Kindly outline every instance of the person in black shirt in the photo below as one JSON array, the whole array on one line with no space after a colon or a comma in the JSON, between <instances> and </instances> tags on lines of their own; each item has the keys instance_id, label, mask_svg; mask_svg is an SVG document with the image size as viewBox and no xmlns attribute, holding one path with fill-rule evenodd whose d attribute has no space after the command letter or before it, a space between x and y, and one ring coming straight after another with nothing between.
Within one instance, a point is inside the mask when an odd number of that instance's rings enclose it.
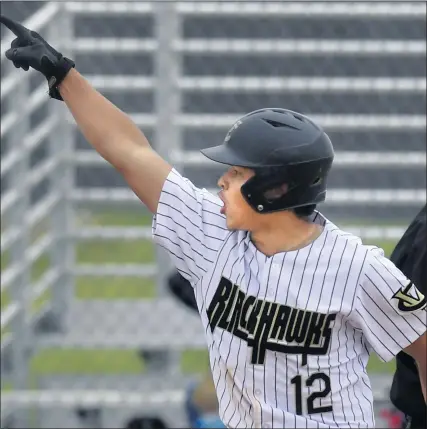
<instances>
[{"instance_id":1,"label":"person in black shirt","mask_svg":"<svg viewBox=\"0 0 427 429\"><path fill-rule=\"evenodd\" d=\"M406 415L403 428L420 429L427 429L427 407L422 393L419 375L414 359L404 352L400 352L396 357L396 370L393 380L390 393L390 398L394 406ZM426 227L426 204L413 220L396 246L390 258L390 259L417 287L422 294L427 295L427 276Z\"/></svg>"},{"instance_id":2,"label":"person in black shirt","mask_svg":"<svg viewBox=\"0 0 427 429\"><path fill-rule=\"evenodd\" d=\"M201 428L220 429L226 428L219 417L219 407L216 392L211 373L207 372L199 381L190 385L186 393L185 408L191 428L197 429ZM168 288L170 293L187 308L195 313L198 312L197 304L193 287L188 280L183 277L176 269L168 276Z\"/></svg>"}]
</instances>

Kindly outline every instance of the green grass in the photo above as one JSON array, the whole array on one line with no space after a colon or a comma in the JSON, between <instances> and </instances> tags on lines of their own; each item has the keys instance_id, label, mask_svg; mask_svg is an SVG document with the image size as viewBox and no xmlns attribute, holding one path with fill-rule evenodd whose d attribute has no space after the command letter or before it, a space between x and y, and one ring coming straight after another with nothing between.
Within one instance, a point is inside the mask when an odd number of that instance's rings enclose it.
<instances>
[{"instance_id":1,"label":"green grass","mask_svg":"<svg viewBox=\"0 0 427 429\"><path fill-rule=\"evenodd\" d=\"M47 349L35 356L31 364L31 370L33 374L42 375L51 374L90 374L92 375L109 373L132 374L139 373L144 371L144 364L135 352L126 350L99 350L95 349L77 350L65 350L67 349L51 350Z\"/></svg>"},{"instance_id":2,"label":"green grass","mask_svg":"<svg viewBox=\"0 0 427 429\"><path fill-rule=\"evenodd\" d=\"M145 367L144 363L134 351L122 350L59 350L45 350L36 355L31 362L31 378L46 374L131 374L144 372ZM154 247L150 240L138 240L127 242L119 240L103 241L92 240L79 244L76 250L76 263L148 263L154 261ZM104 277L106 278L77 278L75 292L77 298L86 300L95 299L127 299L132 300L153 298L156 293L156 286L154 281L137 278ZM84 225L133 226L151 226L151 216L142 210L126 211L110 211L92 213L88 216L82 216ZM202 372L209 371L207 350L187 350L182 355L182 370L187 373ZM38 279L49 266L50 260L48 255L43 255L32 265L31 276L33 280ZM389 372L394 370L394 361L387 364L380 362L376 356L371 357L368 368L372 372ZM394 242L386 241L369 243L383 248L388 256L394 247ZM1 269L4 270L9 265L9 254L1 254ZM1 308L5 307L11 299L6 293L1 295ZM46 294L34 304L32 308L37 309L45 299L49 299L49 294ZM34 237L42 233L43 228L39 226L34 233Z\"/></svg>"}]
</instances>

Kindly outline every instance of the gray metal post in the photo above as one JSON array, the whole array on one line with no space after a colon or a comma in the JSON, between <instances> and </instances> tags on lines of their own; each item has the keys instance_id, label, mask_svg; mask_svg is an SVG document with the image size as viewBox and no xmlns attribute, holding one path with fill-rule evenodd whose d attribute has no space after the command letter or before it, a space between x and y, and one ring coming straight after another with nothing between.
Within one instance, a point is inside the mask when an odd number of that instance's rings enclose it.
<instances>
[{"instance_id":1,"label":"gray metal post","mask_svg":"<svg viewBox=\"0 0 427 429\"><path fill-rule=\"evenodd\" d=\"M50 100L49 114L56 117L58 121L56 128L56 132L51 134L49 138L50 154L59 161L57 166L51 178L52 191L60 194L60 200L51 213L52 231L55 237L55 244L51 250L51 264L59 270L60 274L58 281L52 288L52 308L55 322L61 331L66 331L69 322L67 310L72 303L74 296L74 280L72 271L75 253L71 235L74 227L74 214L70 196L72 192L74 183L72 159L74 142L74 126L67 119L67 110L65 105L55 100ZM55 25L50 25L49 34L50 40L55 40L59 49L63 54L72 58L72 53L68 48L66 53L63 48L72 46L73 28L73 14L65 10L65 4L62 4Z\"/></svg>"},{"instance_id":2,"label":"gray metal post","mask_svg":"<svg viewBox=\"0 0 427 429\"><path fill-rule=\"evenodd\" d=\"M181 129L175 124L181 110L181 93L177 84L181 70L181 53L174 50L174 42L181 37L181 20L175 2L159 2L155 4L157 21L156 30L156 37L158 44L156 56L156 77L157 81L156 92L157 125L156 134L156 149L159 154L171 162L171 151L181 150ZM160 268L158 276L158 295L166 294L166 284L167 276L173 269L170 258L163 249L159 248L157 252L157 263ZM168 350L165 354L168 360L167 372L171 377L180 373L181 352L177 350Z\"/></svg>"},{"instance_id":3,"label":"gray metal post","mask_svg":"<svg viewBox=\"0 0 427 429\"><path fill-rule=\"evenodd\" d=\"M9 150L18 152L19 160L8 175L9 189L17 193L18 199L7 215L5 221L8 228L17 230L20 234L10 249L10 265L16 265L21 267L16 279L10 287L11 300L19 305L21 310L10 325L13 336L11 347L11 355L13 367L11 377L12 384L15 389L24 389L28 388L29 375L30 329L29 323L31 307L31 298L30 279L31 267L27 263L25 254L30 244L30 232L26 226L26 218L30 211L30 189L26 189L26 182L29 175L30 167L29 160L30 154L25 148L25 138L30 134L30 124L28 116L22 116L17 125L9 134L7 139ZM12 111L19 112L28 101L29 95L29 79L23 79L20 85L16 87L10 106ZM26 413L20 413L15 416L19 418L19 427L27 426ZM16 69L11 67L11 72L16 73Z\"/></svg>"},{"instance_id":4,"label":"gray metal post","mask_svg":"<svg viewBox=\"0 0 427 429\"><path fill-rule=\"evenodd\" d=\"M180 130L175 123L181 107L180 96L180 91L176 84L180 73L180 53L174 51L173 44L180 36L181 32L181 24L179 15L177 11L175 2L155 2L156 20L156 38L158 45L156 56L156 103L157 123L155 143L155 148L158 153L167 160L170 161L170 152L180 147L181 143L181 135ZM164 294L166 278L172 268L170 259L162 249L157 249L158 266L163 268L159 270L158 277L158 291L159 295Z\"/></svg>"}]
</instances>

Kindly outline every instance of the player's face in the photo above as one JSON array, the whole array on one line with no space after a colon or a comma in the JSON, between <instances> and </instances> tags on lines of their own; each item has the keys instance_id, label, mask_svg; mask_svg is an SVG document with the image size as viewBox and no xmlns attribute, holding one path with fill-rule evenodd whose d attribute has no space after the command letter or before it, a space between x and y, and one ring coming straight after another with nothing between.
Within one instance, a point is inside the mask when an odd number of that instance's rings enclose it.
<instances>
[{"instance_id":1,"label":"player's face","mask_svg":"<svg viewBox=\"0 0 427 429\"><path fill-rule=\"evenodd\" d=\"M221 209L221 213L226 216L227 227L232 230L251 230L251 226L255 220L257 213L255 213L245 200L241 192L242 185L250 178L254 175L253 170L241 167L230 167L224 175L218 180L218 186L222 189L219 195L225 205Z\"/></svg>"}]
</instances>

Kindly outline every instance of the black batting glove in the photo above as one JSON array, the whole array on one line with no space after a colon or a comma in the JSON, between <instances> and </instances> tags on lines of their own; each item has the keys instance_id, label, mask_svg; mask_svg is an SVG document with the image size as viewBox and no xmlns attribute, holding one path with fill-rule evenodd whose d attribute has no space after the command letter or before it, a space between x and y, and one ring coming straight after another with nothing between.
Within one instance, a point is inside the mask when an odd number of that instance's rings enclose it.
<instances>
[{"instance_id":1,"label":"black batting glove","mask_svg":"<svg viewBox=\"0 0 427 429\"><path fill-rule=\"evenodd\" d=\"M44 75L48 82L50 96L58 100L63 100L57 88L71 69L75 66L75 63L58 52L51 46L36 32L30 30L19 23L0 14L0 21L18 37L12 41L10 49L6 51L5 56L13 63L16 68L21 68L27 72L30 67Z\"/></svg>"}]
</instances>

